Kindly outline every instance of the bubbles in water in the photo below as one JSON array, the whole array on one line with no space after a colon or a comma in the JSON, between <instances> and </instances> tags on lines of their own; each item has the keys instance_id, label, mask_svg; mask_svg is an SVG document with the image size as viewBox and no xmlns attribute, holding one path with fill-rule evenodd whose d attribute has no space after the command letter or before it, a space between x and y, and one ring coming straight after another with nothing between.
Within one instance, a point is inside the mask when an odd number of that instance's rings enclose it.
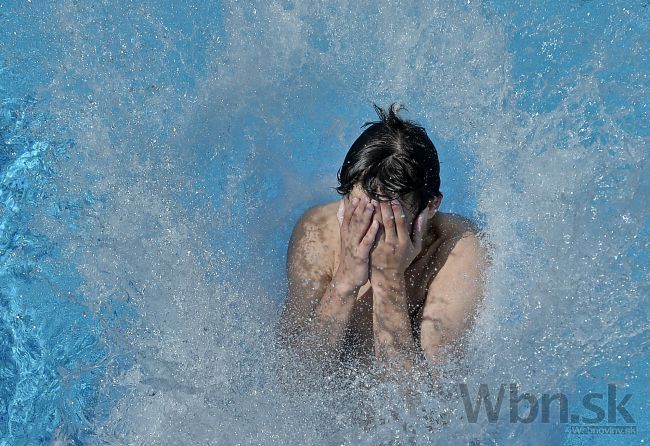
<instances>
[{"instance_id":1,"label":"bubbles in water","mask_svg":"<svg viewBox=\"0 0 650 446\"><path fill-rule=\"evenodd\" d=\"M472 2L314 2L206 2L82 3L68 0L44 10L39 27L58 59L46 62L51 81L44 87L53 116L48 132L62 132L75 141L65 161L57 161L53 190L82 204L74 231L61 219L39 214L33 226L61 248L61 255L83 278L75 293L85 296L84 307L104 320L102 341L115 347L103 390L114 400L104 419L87 417L85 442L211 444L381 444L444 441L502 444L517 438L563 441L564 429L553 424L509 424L504 416L494 425L483 419L469 424L457 388L463 382L474 396L482 383L496 390L501 383L518 383L527 392L577 391L619 378L632 385L643 378L638 367L613 358L643 354L647 337L643 248L647 247L646 170L647 133L639 119L646 90L639 61L626 72L621 61L648 59L642 42L643 16L632 8L603 12L588 3L573 5L549 23L546 5L529 9L517 4L476 5ZM385 103L400 99L433 137L458 149L447 156L474 160L473 172L464 172L461 161L450 159L450 173L471 178L476 207L473 217L484 221L484 234L496 251L482 312L466 341L465 357L440 367L437 387L420 392L410 408L395 388L380 385L370 376L354 369L345 384L317 381L317 388L281 380L282 364L274 348L275 327L284 296L284 254L292 225L308 205L331 199L336 170L361 124L372 117L371 102ZM80 430L62 431L60 436L81 436Z\"/></svg>"}]
</instances>

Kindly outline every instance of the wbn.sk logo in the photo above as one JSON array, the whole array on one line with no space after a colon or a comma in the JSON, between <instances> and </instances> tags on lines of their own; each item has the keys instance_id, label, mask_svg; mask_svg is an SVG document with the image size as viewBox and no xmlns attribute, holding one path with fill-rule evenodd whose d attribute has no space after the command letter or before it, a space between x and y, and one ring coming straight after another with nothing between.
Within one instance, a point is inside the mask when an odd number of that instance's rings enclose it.
<instances>
[{"instance_id":1,"label":"wbn.sk logo","mask_svg":"<svg viewBox=\"0 0 650 446\"><path fill-rule=\"evenodd\" d=\"M627 430L627 432L607 432L610 433L634 433L629 425L636 422L625 406L633 395L628 393L619 401L617 397L617 387L613 384L607 384L607 394L590 392L582 397L582 405L585 410L591 413L587 416L573 413L569 416L568 398L564 393L543 394L540 399L530 393L519 394L517 384L509 384L509 415L511 423L530 423L537 419L541 409L541 423L550 423L551 415L551 403L557 402L556 406L559 410L559 422L576 424L583 423L591 425L603 422L606 418L608 424L615 424L619 415L629 426L609 426L609 428L619 428ZM484 406L488 421L493 423L498 421L500 415L505 393L506 385L501 383L495 402L491 397L487 384L481 384L473 404L466 384L460 384L459 387L468 421L475 424L478 419L481 407ZM522 404L525 417L520 414L520 405L525 399L529 410L525 413L526 404Z\"/></svg>"}]
</instances>

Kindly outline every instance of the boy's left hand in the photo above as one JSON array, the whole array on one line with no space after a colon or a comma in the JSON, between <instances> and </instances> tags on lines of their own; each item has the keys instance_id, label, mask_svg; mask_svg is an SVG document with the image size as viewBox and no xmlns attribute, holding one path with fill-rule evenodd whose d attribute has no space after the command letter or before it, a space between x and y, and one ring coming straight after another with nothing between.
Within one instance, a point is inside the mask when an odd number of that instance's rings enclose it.
<instances>
[{"instance_id":1,"label":"boy's left hand","mask_svg":"<svg viewBox=\"0 0 650 446\"><path fill-rule=\"evenodd\" d=\"M370 279L372 284L372 275L381 276L388 280L403 279L405 271L422 249L423 231L427 217L425 208L415 219L412 238L410 233L412 225L398 200L388 202L372 200L375 207L375 218L382 224L375 240L375 244L370 254Z\"/></svg>"}]
</instances>

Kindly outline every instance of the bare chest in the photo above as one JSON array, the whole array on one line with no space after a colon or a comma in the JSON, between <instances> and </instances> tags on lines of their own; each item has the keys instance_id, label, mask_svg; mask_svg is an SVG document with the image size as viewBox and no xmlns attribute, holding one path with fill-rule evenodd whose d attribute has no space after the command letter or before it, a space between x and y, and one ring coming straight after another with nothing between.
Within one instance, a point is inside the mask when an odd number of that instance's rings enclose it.
<instances>
[{"instance_id":1,"label":"bare chest","mask_svg":"<svg viewBox=\"0 0 650 446\"><path fill-rule=\"evenodd\" d=\"M359 291L354 304L348 326L345 333L342 346L343 350L342 359L353 358L367 364L372 357L374 352L373 309L373 295L371 283L367 282ZM424 255L409 266L405 273L406 285L406 295L413 334L415 339L419 341L419 332L422 314L425 303L427 291L430 284L435 277L436 272L433 267L435 263L435 254L440 243L433 243ZM333 271L337 270L340 262L339 250L335 250L334 257Z\"/></svg>"}]
</instances>

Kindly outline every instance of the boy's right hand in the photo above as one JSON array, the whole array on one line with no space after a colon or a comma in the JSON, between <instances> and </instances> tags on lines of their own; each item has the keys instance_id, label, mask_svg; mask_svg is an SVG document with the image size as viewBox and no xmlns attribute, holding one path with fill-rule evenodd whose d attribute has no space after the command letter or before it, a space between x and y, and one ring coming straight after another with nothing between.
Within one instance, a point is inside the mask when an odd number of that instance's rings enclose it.
<instances>
[{"instance_id":1,"label":"boy's right hand","mask_svg":"<svg viewBox=\"0 0 650 446\"><path fill-rule=\"evenodd\" d=\"M349 194L342 199L343 211L343 217L340 221L341 254L339 267L335 275L335 285L353 289L363 286L368 281L369 273L369 253L372 247L379 228L379 222L372 218L375 210L373 205L366 196L349 200Z\"/></svg>"}]
</instances>

